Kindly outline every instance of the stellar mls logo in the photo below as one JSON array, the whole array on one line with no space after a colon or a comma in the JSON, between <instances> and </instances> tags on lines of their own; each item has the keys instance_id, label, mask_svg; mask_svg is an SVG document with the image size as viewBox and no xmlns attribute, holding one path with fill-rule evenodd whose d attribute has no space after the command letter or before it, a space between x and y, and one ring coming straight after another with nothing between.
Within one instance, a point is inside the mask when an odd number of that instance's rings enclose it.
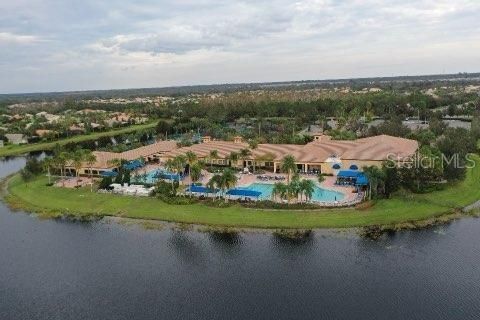
<instances>
[{"instance_id":1,"label":"stellar mls logo","mask_svg":"<svg viewBox=\"0 0 480 320\"><path fill-rule=\"evenodd\" d=\"M388 161L386 165L387 168L401 167L408 168L431 168L452 166L457 169L470 168L475 167L476 163L471 154L467 154L463 159L458 153L448 156L442 153L440 156L436 155L427 156L417 153L415 155L401 158L395 154L391 153L387 155Z\"/></svg>"}]
</instances>

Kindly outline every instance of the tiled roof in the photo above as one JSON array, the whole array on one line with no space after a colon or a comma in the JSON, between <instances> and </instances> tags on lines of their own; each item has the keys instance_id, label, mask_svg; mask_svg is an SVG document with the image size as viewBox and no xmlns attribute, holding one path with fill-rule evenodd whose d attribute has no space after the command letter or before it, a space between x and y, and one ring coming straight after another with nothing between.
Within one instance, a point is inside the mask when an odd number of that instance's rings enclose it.
<instances>
[{"instance_id":1,"label":"tiled roof","mask_svg":"<svg viewBox=\"0 0 480 320\"><path fill-rule=\"evenodd\" d=\"M171 140L167 141L161 141L145 146L135 149L120 153L97 151L92 152L96 158L96 163L91 167L96 168L111 168L113 167L110 162L115 159L133 160L144 157L151 156L155 154L162 154L177 148L176 142Z\"/></svg>"},{"instance_id":2,"label":"tiled roof","mask_svg":"<svg viewBox=\"0 0 480 320\"><path fill-rule=\"evenodd\" d=\"M325 162L327 158L334 156L342 159L365 160L386 160L388 155L393 155L396 157L403 158L412 154L418 149L418 141L407 139L383 135L349 141L330 140L326 139L309 143L305 145L281 144L259 144L256 149L251 150L253 157L248 157L251 159L264 157L269 155L273 156L273 161L280 161L285 155L291 155L295 157L298 162L303 162L318 163ZM219 159L225 159L233 152L238 152L244 148L249 148L247 143L237 143L226 141L210 141L212 142L198 144L173 150L165 155L169 157L173 157L177 155L184 154L189 151L196 153L199 158L207 157L212 150L217 150Z\"/></svg>"}]
</instances>

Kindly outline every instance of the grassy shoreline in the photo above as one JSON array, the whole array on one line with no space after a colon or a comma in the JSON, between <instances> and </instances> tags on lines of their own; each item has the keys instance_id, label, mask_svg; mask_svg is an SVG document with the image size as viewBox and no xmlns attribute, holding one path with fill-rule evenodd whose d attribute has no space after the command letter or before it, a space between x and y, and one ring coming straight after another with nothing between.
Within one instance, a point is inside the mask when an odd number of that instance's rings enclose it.
<instances>
[{"instance_id":1,"label":"grassy shoreline","mask_svg":"<svg viewBox=\"0 0 480 320\"><path fill-rule=\"evenodd\" d=\"M155 127L156 123L151 123L137 125L133 125L128 127L107 131L101 132L97 132L86 135L79 135L50 142L43 142L31 144L21 145L10 145L0 148L0 157L5 156L19 155L31 152L40 151L51 150L56 144L63 145L70 143L76 143L88 141L95 140L102 137L106 137L133 132L140 130L147 129Z\"/></svg>"},{"instance_id":2,"label":"grassy shoreline","mask_svg":"<svg viewBox=\"0 0 480 320\"><path fill-rule=\"evenodd\" d=\"M466 179L441 191L425 194L415 194L397 195L390 199L378 200L373 207L362 209L323 209L303 211L285 210L267 210L251 209L235 205L225 208L216 208L201 204L179 205L169 205L155 198L138 198L134 197L92 193L86 188L76 190L45 186L47 181L44 176L27 183L23 182L17 173L8 180L4 197L5 202L13 208L37 213L46 217L55 217L65 215L82 218L99 218L108 216L212 226L217 227L256 228L265 229L308 229L331 228L347 228L371 226L418 225L428 222L445 221L445 217L455 218L461 215L460 209L480 199L480 166L468 170ZM476 161L480 164L480 159L476 156Z\"/></svg>"}]
</instances>

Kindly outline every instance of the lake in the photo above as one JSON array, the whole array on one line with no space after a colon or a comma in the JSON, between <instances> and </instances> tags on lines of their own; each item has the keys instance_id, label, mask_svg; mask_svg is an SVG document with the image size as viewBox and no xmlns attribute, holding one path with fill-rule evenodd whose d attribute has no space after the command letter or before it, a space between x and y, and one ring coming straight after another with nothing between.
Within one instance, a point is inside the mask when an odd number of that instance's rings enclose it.
<instances>
[{"instance_id":1,"label":"lake","mask_svg":"<svg viewBox=\"0 0 480 320\"><path fill-rule=\"evenodd\" d=\"M399 232L375 241L363 239L351 232L315 231L311 238L297 242L288 241L263 232L245 233L230 237L192 231L146 230L142 227L105 222L79 223L57 220L42 220L30 215L11 211L0 203L0 319L298 319L478 319L480 312L480 219L468 218L426 230ZM4 176L21 168L25 162L23 157L0 161L0 175Z\"/></svg>"}]
</instances>

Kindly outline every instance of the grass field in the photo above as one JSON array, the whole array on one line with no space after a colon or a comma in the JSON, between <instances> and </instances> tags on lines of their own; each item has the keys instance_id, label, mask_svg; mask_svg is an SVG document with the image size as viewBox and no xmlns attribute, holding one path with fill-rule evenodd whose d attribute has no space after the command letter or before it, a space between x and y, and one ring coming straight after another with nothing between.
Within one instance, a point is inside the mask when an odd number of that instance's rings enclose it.
<instances>
[{"instance_id":1,"label":"grass field","mask_svg":"<svg viewBox=\"0 0 480 320\"><path fill-rule=\"evenodd\" d=\"M30 144L20 145L10 145L0 148L0 156L7 156L23 154L30 152L37 151L51 150L56 144L64 145L70 143L76 143L94 140L98 139L102 137L106 137L133 132L140 130L147 129L155 127L156 123L149 123L145 124L135 125L119 129L102 132L97 132L85 135L78 135L68 138L60 139L56 141L50 142L43 142Z\"/></svg>"},{"instance_id":2,"label":"grass field","mask_svg":"<svg viewBox=\"0 0 480 320\"><path fill-rule=\"evenodd\" d=\"M356 227L372 225L389 225L429 219L454 212L458 209L474 202L480 198L480 166L474 168L469 169L465 180L444 190L428 194L396 196L391 199L378 200L373 207L361 210L355 209L330 209L303 211L273 210L255 210L235 205L225 208L214 208L202 204L184 205L172 205L166 204L155 198L141 198L104 194L91 193L88 188L76 190L46 186L46 178L42 177L25 184L17 174L10 180L5 200L14 207L49 215L67 213L82 216L86 215L117 216L140 219L147 219L228 227L261 228L333 228ZM478 157L476 162L480 164Z\"/></svg>"}]
</instances>

